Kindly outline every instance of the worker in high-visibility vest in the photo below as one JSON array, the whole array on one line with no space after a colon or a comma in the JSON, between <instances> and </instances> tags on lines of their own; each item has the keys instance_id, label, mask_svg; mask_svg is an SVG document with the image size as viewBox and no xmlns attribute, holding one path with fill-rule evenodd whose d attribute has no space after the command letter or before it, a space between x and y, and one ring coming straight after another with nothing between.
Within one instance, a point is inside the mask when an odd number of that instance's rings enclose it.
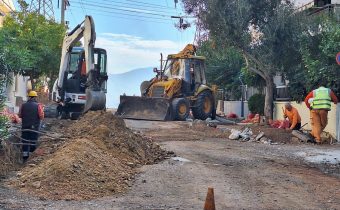
<instances>
[{"instance_id":1,"label":"worker in high-visibility vest","mask_svg":"<svg viewBox=\"0 0 340 210\"><path fill-rule=\"evenodd\" d=\"M337 105L338 99L332 90L323 86L320 86L320 87L310 92L306 97L304 101L306 105L311 111L311 121L312 129L311 134L315 139L316 143L320 144L322 143L321 134L327 125L328 121L327 116L328 118L328 113L331 109L331 102L332 102Z\"/></svg>"}]
</instances>

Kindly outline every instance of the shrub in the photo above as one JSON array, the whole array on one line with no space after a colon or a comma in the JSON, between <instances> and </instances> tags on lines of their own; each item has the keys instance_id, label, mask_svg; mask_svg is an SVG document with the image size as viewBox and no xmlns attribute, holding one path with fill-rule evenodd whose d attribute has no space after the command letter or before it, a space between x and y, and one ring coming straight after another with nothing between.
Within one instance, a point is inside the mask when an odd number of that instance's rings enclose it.
<instances>
[{"instance_id":1,"label":"shrub","mask_svg":"<svg viewBox=\"0 0 340 210\"><path fill-rule=\"evenodd\" d=\"M256 114L258 114L263 115L264 113L265 96L261 94L255 94L249 98L248 103L248 107L251 113Z\"/></svg>"}]
</instances>

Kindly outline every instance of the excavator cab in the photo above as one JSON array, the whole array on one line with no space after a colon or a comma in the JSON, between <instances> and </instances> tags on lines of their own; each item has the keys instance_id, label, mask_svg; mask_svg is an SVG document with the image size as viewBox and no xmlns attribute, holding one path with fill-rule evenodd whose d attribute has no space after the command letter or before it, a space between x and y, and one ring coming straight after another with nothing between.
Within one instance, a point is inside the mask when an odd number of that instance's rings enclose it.
<instances>
[{"instance_id":1,"label":"excavator cab","mask_svg":"<svg viewBox=\"0 0 340 210\"><path fill-rule=\"evenodd\" d=\"M72 30L65 35L63 42L60 66L59 71L59 75L53 86L53 92L52 99L56 102L58 111L57 114L63 118L77 119L81 114L86 112L89 110L101 110L105 109L106 103L106 82L108 78L106 70L107 54L105 50L100 48L95 48L96 35L94 21L91 16L85 16L85 20L79 24ZM74 46L83 38L83 47L78 47ZM54 109L50 109L53 116Z\"/></svg>"},{"instance_id":2,"label":"excavator cab","mask_svg":"<svg viewBox=\"0 0 340 210\"><path fill-rule=\"evenodd\" d=\"M99 109L105 109L105 102L103 99L102 94L107 92L107 55L106 50L99 48L94 48L94 73L99 85L98 90L89 94L87 91L88 74L86 70L85 57L84 49L81 47L74 47L69 55L69 63L64 75L65 77L63 83L64 91L58 91L63 94L58 96L60 101L61 97L63 97L65 102L63 107L59 111L63 118L68 118L75 119L86 109L86 105L89 104L92 108ZM55 91L53 97L56 97L56 93ZM58 99L53 98L56 102Z\"/></svg>"},{"instance_id":3,"label":"excavator cab","mask_svg":"<svg viewBox=\"0 0 340 210\"><path fill-rule=\"evenodd\" d=\"M98 48L94 48L94 70L97 74L96 77L99 81L100 90L106 93L107 91L107 81L106 83L107 75L107 54L105 49ZM70 67L70 72L74 74L74 71L81 78L81 82L85 84L87 79L86 63L85 58L85 54L81 47L81 53L77 52L71 54ZM76 57L72 60L72 56ZM71 69L73 65L75 68ZM84 91L85 93L85 88Z\"/></svg>"},{"instance_id":4,"label":"excavator cab","mask_svg":"<svg viewBox=\"0 0 340 210\"><path fill-rule=\"evenodd\" d=\"M69 63L67 71L67 77L64 81L66 86L66 92L77 93L85 93L87 78L88 76L86 70L85 58L85 54L83 48L79 47L74 47L70 55ZM99 82L100 90L106 93L107 91L107 81L106 83L107 73L106 67L107 65L107 55L106 50L99 48L94 48L94 69L97 75Z\"/></svg>"}]
</instances>

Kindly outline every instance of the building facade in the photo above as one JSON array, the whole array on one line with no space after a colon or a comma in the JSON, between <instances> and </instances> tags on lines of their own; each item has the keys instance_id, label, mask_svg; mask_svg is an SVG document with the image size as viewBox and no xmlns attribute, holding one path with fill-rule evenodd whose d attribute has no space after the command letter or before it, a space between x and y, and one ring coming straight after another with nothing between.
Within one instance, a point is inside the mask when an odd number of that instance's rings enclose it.
<instances>
[{"instance_id":1,"label":"building facade","mask_svg":"<svg viewBox=\"0 0 340 210\"><path fill-rule=\"evenodd\" d=\"M0 3L0 27L4 26L3 25L3 23L5 16L9 15L11 12L15 11L15 8L12 0L1 0Z\"/></svg>"}]
</instances>

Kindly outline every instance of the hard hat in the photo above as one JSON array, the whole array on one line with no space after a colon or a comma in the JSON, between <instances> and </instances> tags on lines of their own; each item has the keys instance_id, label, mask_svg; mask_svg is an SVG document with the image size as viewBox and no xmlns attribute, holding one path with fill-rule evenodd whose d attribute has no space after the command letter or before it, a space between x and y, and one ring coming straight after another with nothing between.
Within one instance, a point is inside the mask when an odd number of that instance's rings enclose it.
<instances>
[{"instance_id":1,"label":"hard hat","mask_svg":"<svg viewBox=\"0 0 340 210\"><path fill-rule=\"evenodd\" d=\"M30 91L28 95L30 97L37 97L38 96L36 91Z\"/></svg>"}]
</instances>

